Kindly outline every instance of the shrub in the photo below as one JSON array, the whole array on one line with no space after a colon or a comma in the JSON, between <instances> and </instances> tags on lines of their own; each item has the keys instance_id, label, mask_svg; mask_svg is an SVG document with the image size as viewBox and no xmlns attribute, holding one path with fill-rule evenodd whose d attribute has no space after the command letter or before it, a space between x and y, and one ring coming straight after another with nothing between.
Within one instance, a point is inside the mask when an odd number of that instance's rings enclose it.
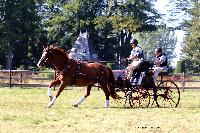
<instances>
[{"instance_id":1,"label":"shrub","mask_svg":"<svg viewBox=\"0 0 200 133\"><path fill-rule=\"evenodd\" d=\"M185 62L183 61L177 61L176 70L175 68L175 73L181 73L185 72Z\"/></svg>"},{"instance_id":2,"label":"shrub","mask_svg":"<svg viewBox=\"0 0 200 133\"><path fill-rule=\"evenodd\" d=\"M115 63L111 62L109 62L108 64L107 62L107 67L111 68L112 70L116 69Z\"/></svg>"},{"instance_id":3,"label":"shrub","mask_svg":"<svg viewBox=\"0 0 200 133\"><path fill-rule=\"evenodd\" d=\"M3 70L4 66L3 68L3 65L0 65L0 70Z\"/></svg>"},{"instance_id":4,"label":"shrub","mask_svg":"<svg viewBox=\"0 0 200 133\"><path fill-rule=\"evenodd\" d=\"M17 70L25 70L25 66L24 65L20 65L18 69L17 67Z\"/></svg>"},{"instance_id":5,"label":"shrub","mask_svg":"<svg viewBox=\"0 0 200 133\"><path fill-rule=\"evenodd\" d=\"M50 68L41 68L40 71L50 72L48 73L40 73L39 76L45 78L54 78L54 70Z\"/></svg>"}]
</instances>

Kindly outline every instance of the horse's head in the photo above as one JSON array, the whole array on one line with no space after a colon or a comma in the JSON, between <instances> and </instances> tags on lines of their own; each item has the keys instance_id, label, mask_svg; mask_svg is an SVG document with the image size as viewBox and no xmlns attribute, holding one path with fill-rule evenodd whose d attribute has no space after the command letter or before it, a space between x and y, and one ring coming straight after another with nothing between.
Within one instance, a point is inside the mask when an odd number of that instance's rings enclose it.
<instances>
[{"instance_id":1,"label":"horse's head","mask_svg":"<svg viewBox=\"0 0 200 133\"><path fill-rule=\"evenodd\" d=\"M58 66L63 65L63 62L66 62L68 59L68 54L64 52L64 50L60 48L55 45L51 45L48 47L44 48L42 55L38 63L37 64L38 67L44 66L50 63L51 63L55 65L55 67Z\"/></svg>"},{"instance_id":2,"label":"horse's head","mask_svg":"<svg viewBox=\"0 0 200 133\"><path fill-rule=\"evenodd\" d=\"M49 47L47 47L43 49L43 52L41 57L37 64L38 67L41 67L46 65L50 63L51 62L52 54L52 49Z\"/></svg>"}]
</instances>

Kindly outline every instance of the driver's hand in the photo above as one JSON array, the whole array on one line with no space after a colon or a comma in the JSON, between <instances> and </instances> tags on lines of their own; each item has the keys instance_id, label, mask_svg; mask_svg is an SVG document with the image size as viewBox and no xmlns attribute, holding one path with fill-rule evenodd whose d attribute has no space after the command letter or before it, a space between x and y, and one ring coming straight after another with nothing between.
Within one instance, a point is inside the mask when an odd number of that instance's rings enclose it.
<instances>
[{"instance_id":1,"label":"driver's hand","mask_svg":"<svg viewBox=\"0 0 200 133\"><path fill-rule=\"evenodd\" d=\"M132 60L132 58L127 58L128 60Z\"/></svg>"}]
</instances>

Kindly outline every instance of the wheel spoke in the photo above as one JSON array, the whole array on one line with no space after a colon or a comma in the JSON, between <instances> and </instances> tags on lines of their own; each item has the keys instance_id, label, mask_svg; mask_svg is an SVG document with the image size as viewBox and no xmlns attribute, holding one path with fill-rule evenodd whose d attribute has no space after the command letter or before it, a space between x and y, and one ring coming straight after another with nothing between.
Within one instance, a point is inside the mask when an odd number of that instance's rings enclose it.
<instances>
[{"instance_id":1,"label":"wheel spoke","mask_svg":"<svg viewBox=\"0 0 200 133\"><path fill-rule=\"evenodd\" d=\"M179 89L176 84L172 81L164 81L158 86L157 87L157 94L158 96L157 101L157 105L159 105L161 107L177 107L179 103L180 99L180 93Z\"/></svg>"},{"instance_id":2,"label":"wheel spoke","mask_svg":"<svg viewBox=\"0 0 200 133\"><path fill-rule=\"evenodd\" d=\"M131 101L129 101L131 106L134 107L148 107L150 103L150 95L148 91L140 88L138 86L133 92L132 90L131 97L129 100Z\"/></svg>"},{"instance_id":3,"label":"wheel spoke","mask_svg":"<svg viewBox=\"0 0 200 133\"><path fill-rule=\"evenodd\" d=\"M111 99L111 102L112 106L117 107L125 107L129 106L128 103L128 93L127 88L122 88L118 89L117 87L116 91L117 95L118 95L122 98L118 99Z\"/></svg>"}]
</instances>

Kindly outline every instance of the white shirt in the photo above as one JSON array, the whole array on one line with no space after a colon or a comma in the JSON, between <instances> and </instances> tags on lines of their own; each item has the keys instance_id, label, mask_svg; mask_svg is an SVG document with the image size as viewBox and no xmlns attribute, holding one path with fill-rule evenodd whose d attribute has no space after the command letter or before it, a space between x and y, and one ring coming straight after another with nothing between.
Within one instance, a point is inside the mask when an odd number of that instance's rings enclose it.
<instances>
[{"instance_id":1,"label":"white shirt","mask_svg":"<svg viewBox=\"0 0 200 133\"><path fill-rule=\"evenodd\" d=\"M167 57L165 55L161 55L163 56L157 57L155 58L155 62L161 61L160 62L162 63L166 61Z\"/></svg>"},{"instance_id":2,"label":"white shirt","mask_svg":"<svg viewBox=\"0 0 200 133\"><path fill-rule=\"evenodd\" d=\"M139 57L139 55L143 53L143 52L142 48L141 48L137 46L136 47L132 49L131 53L130 58L137 57L138 57L141 61L142 60L144 59L142 57L141 60Z\"/></svg>"},{"instance_id":3,"label":"white shirt","mask_svg":"<svg viewBox=\"0 0 200 133\"><path fill-rule=\"evenodd\" d=\"M159 62L157 61L161 62L161 64L165 62L167 59L166 55L161 55L160 57L156 57L155 60L155 62ZM166 66L161 66L165 69L168 69L168 67Z\"/></svg>"}]
</instances>

